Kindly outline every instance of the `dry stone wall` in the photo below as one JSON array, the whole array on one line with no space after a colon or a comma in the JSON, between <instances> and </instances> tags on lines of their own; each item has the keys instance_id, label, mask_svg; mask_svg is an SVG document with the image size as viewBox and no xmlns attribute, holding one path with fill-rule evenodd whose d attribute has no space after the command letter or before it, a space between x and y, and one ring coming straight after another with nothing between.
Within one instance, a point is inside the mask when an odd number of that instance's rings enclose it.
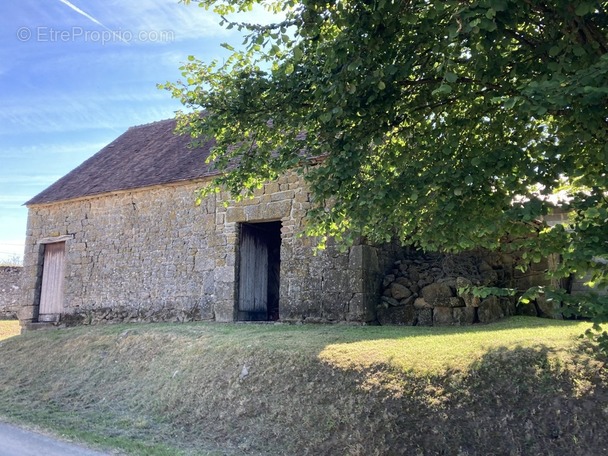
<instances>
[{"instance_id":1,"label":"dry stone wall","mask_svg":"<svg viewBox=\"0 0 608 456\"><path fill-rule=\"evenodd\" d=\"M29 210L24 267L24 301L19 316L24 324L36 320L39 305L44 246L41 242L67 237L62 323L93 324L106 321L176 321L199 320L233 321L236 317L235 304L237 295L239 224L245 222L281 221L280 316L281 321L344 321L363 322L375 320L375 309L382 269L378 259L378 248L359 245L342 254L335 245L315 254L315 240L298 236L311 200L299 176L294 173L267 184L257 191L253 199L235 202L223 194L208 196L198 208L194 203L196 190L204 183L192 182L123 192L52 204L33 205Z\"/></svg>"},{"instance_id":2,"label":"dry stone wall","mask_svg":"<svg viewBox=\"0 0 608 456\"><path fill-rule=\"evenodd\" d=\"M23 267L10 267L0 266L0 319L13 319L17 318L17 313L21 303L22 293L21 280Z\"/></svg>"},{"instance_id":3,"label":"dry stone wall","mask_svg":"<svg viewBox=\"0 0 608 456\"><path fill-rule=\"evenodd\" d=\"M377 309L377 317L380 324L433 326L438 325L469 325L475 323L488 323L516 313L515 304L512 299L491 296L483 300L461 290L468 286L504 286L511 278L510 270L505 265L501 257L471 253L456 255L427 254L406 250L401 258L395 261L383 280L383 295Z\"/></svg>"},{"instance_id":4,"label":"dry stone wall","mask_svg":"<svg viewBox=\"0 0 608 456\"><path fill-rule=\"evenodd\" d=\"M382 286L383 294L377 309L377 319L380 324L433 326L438 325L467 325L477 323L489 323L514 314L562 319L561 303L549 300L541 296L527 304L518 304L516 297L505 297L491 296L481 299L463 290L470 286L509 287L523 294L529 287L551 285L546 273L552 266L550 259L530 264L527 270L521 271L514 267L515 259L512 254L501 254L482 251L453 255L427 254L407 248L397 254L398 259L386 270Z\"/></svg>"}]
</instances>

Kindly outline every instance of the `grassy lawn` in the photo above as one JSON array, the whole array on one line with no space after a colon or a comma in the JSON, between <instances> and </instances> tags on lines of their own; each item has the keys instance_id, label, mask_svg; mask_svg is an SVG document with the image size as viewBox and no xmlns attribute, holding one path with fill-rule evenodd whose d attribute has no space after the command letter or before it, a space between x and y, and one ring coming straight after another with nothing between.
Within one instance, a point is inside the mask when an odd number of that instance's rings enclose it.
<instances>
[{"instance_id":1,"label":"grassy lawn","mask_svg":"<svg viewBox=\"0 0 608 456\"><path fill-rule=\"evenodd\" d=\"M20 326L18 320L0 320L0 341L20 334Z\"/></svg>"},{"instance_id":2,"label":"grassy lawn","mask_svg":"<svg viewBox=\"0 0 608 456\"><path fill-rule=\"evenodd\" d=\"M545 347L555 359L568 360L574 351L579 350L577 337L589 327L588 323L541 320L535 318L516 317L491 325L482 325L459 328L452 327L438 328L419 327L399 328L375 327L357 337L353 334L352 340L331 343L324 347L320 354L321 358L337 366L348 367L367 367L380 363L390 364L404 371L410 371L418 373L439 373L451 370L464 371L489 352L499 349L508 350Z\"/></svg>"},{"instance_id":3,"label":"grassy lawn","mask_svg":"<svg viewBox=\"0 0 608 456\"><path fill-rule=\"evenodd\" d=\"M351 455L384 454L599 454L605 453L608 385L602 363L592 357L577 338L589 325L585 323L516 317L495 324L456 328L262 325L196 323L111 325L29 333L0 341L0 414L13 422L30 423L103 447L119 448L128 454L347 454Z\"/></svg>"}]
</instances>

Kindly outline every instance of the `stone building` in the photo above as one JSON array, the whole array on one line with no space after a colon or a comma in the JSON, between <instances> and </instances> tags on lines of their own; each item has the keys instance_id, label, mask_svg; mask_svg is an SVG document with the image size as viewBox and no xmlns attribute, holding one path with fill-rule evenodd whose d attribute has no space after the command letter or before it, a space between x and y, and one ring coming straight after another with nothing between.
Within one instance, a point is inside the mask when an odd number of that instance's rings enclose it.
<instances>
[{"instance_id":1,"label":"stone building","mask_svg":"<svg viewBox=\"0 0 608 456\"><path fill-rule=\"evenodd\" d=\"M367 245L357 245L342 253L333 246L314 255L314 239L298 236L310 200L306 186L295 172L263 186L252 199L234 203L225 193L207 197L199 207L195 205L195 192L213 177L214 172L206 162L211 143L195 149L188 148L189 138L175 135L173 119L131 128L88 160L26 203L29 210L23 273L24 302L19 317L24 326L48 323L85 324L107 321L268 320L293 321L335 321L366 322L374 320L384 268L392 261L384 251Z\"/></svg>"}]
</instances>

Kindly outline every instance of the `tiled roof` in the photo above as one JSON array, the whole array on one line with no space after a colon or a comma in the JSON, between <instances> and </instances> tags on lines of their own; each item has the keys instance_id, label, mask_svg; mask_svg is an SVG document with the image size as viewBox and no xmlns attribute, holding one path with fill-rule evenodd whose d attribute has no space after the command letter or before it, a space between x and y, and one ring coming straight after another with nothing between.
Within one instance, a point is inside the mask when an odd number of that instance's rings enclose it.
<instances>
[{"instance_id":1,"label":"tiled roof","mask_svg":"<svg viewBox=\"0 0 608 456\"><path fill-rule=\"evenodd\" d=\"M214 142L210 141L198 148L188 148L191 138L187 135L174 135L175 119L170 119L130 128L111 143L46 189L28 201L25 205L49 203L117 191L190 180L215 174L211 166L205 161Z\"/></svg>"}]
</instances>

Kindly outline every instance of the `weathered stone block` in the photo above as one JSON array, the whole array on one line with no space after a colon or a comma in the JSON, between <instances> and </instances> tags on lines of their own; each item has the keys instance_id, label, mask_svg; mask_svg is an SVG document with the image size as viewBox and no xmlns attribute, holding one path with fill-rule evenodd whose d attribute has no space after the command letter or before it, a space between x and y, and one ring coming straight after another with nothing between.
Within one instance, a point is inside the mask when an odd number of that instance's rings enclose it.
<instances>
[{"instance_id":1,"label":"weathered stone block","mask_svg":"<svg viewBox=\"0 0 608 456\"><path fill-rule=\"evenodd\" d=\"M414 302L414 307L417 309L430 308L434 307L428 303L424 298L418 297L420 298L416 298Z\"/></svg>"},{"instance_id":2,"label":"weathered stone block","mask_svg":"<svg viewBox=\"0 0 608 456\"><path fill-rule=\"evenodd\" d=\"M386 288L394 282L396 277L395 276L394 274L388 274L384 277L383 282L383 287Z\"/></svg>"},{"instance_id":3,"label":"weathered stone block","mask_svg":"<svg viewBox=\"0 0 608 456\"><path fill-rule=\"evenodd\" d=\"M424 286L421 291L421 294L425 301L435 307L440 306L450 307L450 299L453 295L452 290L448 284L442 283L431 283L431 284Z\"/></svg>"},{"instance_id":4,"label":"weathered stone block","mask_svg":"<svg viewBox=\"0 0 608 456\"><path fill-rule=\"evenodd\" d=\"M454 308L463 307L465 306L465 303L463 299L459 297L450 297L449 300L449 306Z\"/></svg>"},{"instance_id":5,"label":"weathered stone block","mask_svg":"<svg viewBox=\"0 0 608 456\"><path fill-rule=\"evenodd\" d=\"M377 316L378 322L382 325L389 325L412 326L416 320L416 312L413 306L407 306L391 307L393 306L386 308L380 306L377 310Z\"/></svg>"},{"instance_id":6,"label":"weathered stone block","mask_svg":"<svg viewBox=\"0 0 608 456\"><path fill-rule=\"evenodd\" d=\"M504 314L506 317L515 315L516 313L515 301L507 297L501 297L499 300Z\"/></svg>"},{"instance_id":7,"label":"weathered stone block","mask_svg":"<svg viewBox=\"0 0 608 456\"><path fill-rule=\"evenodd\" d=\"M455 325L470 325L474 323L476 316L476 311L475 307L458 307L453 309L453 321Z\"/></svg>"},{"instance_id":8,"label":"weathered stone block","mask_svg":"<svg viewBox=\"0 0 608 456\"><path fill-rule=\"evenodd\" d=\"M412 292L406 287L396 282L394 282L390 285L391 295L394 299L399 300L406 298L409 298L412 294Z\"/></svg>"},{"instance_id":9,"label":"weathered stone block","mask_svg":"<svg viewBox=\"0 0 608 456\"><path fill-rule=\"evenodd\" d=\"M270 203L266 206L253 206L256 207L263 208L263 218L267 220L279 220L284 217L289 217L291 210L291 200L284 200Z\"/></svg>"},{"instance_id":10,"label":"weathered stone block","mask_svg":"<svg viewBox=\"0 0 608 456\"><path fill-rule=\"evenodd\" d=\"M359 269L364 269L363 260L364 256L363 251L364 245L355 245L350 248L349 253L349 261L348 268L352 270Z\"/></svg>"},{"instance_id":11,"label":"weathered stone block","mask_svg":"<svg viewBox=\"0 0 608 456\"><path fill-rule=\"evenodd\" d=\"M389 296L382 296L381 301L384 307L395 306L400 306L400 302L393 298Z\"/></svg>"},{"instance_id":12,"label":"weathered stone block","mask_svg":"<svg viewBox=\"0 0 608 456\"><path fill-rule=\"evenodd\" d=\"M349 284L350 276L348 272L349 271L345 271L336 269L324 269L323 279L322 284L322 291L325 293L348 292L349 291Z\"/></svg>"},{"instance_id":13,"label":"weathered stone block","mask_svg":"<svg viewBox=\"0 0 608 456\"><path fill-rule=\"evenodd\" d=\"M279 192L279 183L275 182L271 182L264 185L264 193L267 194L271 194Z\"/></svg>"},{"instance_id":14,"label":"weathered stone block","mask_svg":"<svg viewBox=\"0 0 608 456\"><path fill-rule=\"evenodd\" d=\"M433 321L434 325L439 326L453 325L453 315L452 308L446 307L434 307L433 310Z\"/></svg>"},{"instance_id":15,"label":"weathered stone block","mask_svg":"<svg viewBox=\"0 0 608 456\"><path fill-rule=\"evenodd\" d=\"M375 312L374 310L377 297L374 295L370 295L362 293L355 293L349 302L347 320L352 321L358 321L365 322L374 320L375 316Z\"/></svg>"},{"instance_id":16,"label":"weathered stone block","mask_svg":"<svg viewBox=\"0 0 608 456\"><path fill-rule=\"evenodd\" d=\"M348 311L348 306L353 294L349 293L329 293L323 295L322 302L322 317L328 321L338 321L343 320Z\"/></svg>"},{"instance_id":17,"label":"weathered stone block","mask_svg":"<svg viewBox=\"0 0 608 456\"><path fill-rule=\"evenodd\" d=\"M401 299L399 302L401 306L408 305L413 305L416 299L417 298L413 295L412 295L407 298Z\"/></svg>"},{"instance_id":18,"label":"weathered stone block","mask_svg":"<svg viewBox=\"0 0 608 456\"><path fill-rule=\"evenodd\" d=\"M478 308L478 318L481 323L489 323L497 321L505 317L504 312L499 300L497 296L490 296L481 302Z\"/></svg>"},{"instance_id":19,"label":"weathered stone block","mask_svg":"<svg viewBox=\"0 0 608 456\"><path fill-rule=\"evenodd\" d=\"M396 278L395 282L404 286L408 288L410 288L413 284L411 280L405 277L399 277L397 278Z\"/></svg>"},{"instance_id":20,"label":"weathered stone block","mask_svg":"<svg viewBox=\"0 0 608 456\"><path fill-rule=\"evenodd\" d=\"M561 312L561 302L555 300L549 299L544 295L541 295L536 298L536 302L539 314L539 316L546 318L559 319L563 319L563 316Z\"/></svg>"},{"instance_id":21,"label":"weathered stone block","mask_svg":"<svg viewBox=\"0 0 608 456\"><path fill-rule=\"evenodd\" d=\"M433 308L421 308L416 310L417 326L433 326Z\"/></svg>"},{"instance_id":22,"label":"weathered stone block","mask_svg":"<svg viewBox=\"0 0 608 456\"><path fill-rule=\"evenodd\" d=\"M194 271L200 272L207 271L212 271L215 267L215 258L208 253L198 253L194 259Z\"/></svg>"},{"instance_id":23,"label":"weathered stone block","mask_svg":"<svg viewBox=\"0 0 608 456\"><path fill-rule=\"evenodd\" d=\"M292 190L287 190L285 191L277 192L272 194L271 197L271 202L287 200L291 201L294 197L296 193Z\"/></svg>"}]
</instances>

